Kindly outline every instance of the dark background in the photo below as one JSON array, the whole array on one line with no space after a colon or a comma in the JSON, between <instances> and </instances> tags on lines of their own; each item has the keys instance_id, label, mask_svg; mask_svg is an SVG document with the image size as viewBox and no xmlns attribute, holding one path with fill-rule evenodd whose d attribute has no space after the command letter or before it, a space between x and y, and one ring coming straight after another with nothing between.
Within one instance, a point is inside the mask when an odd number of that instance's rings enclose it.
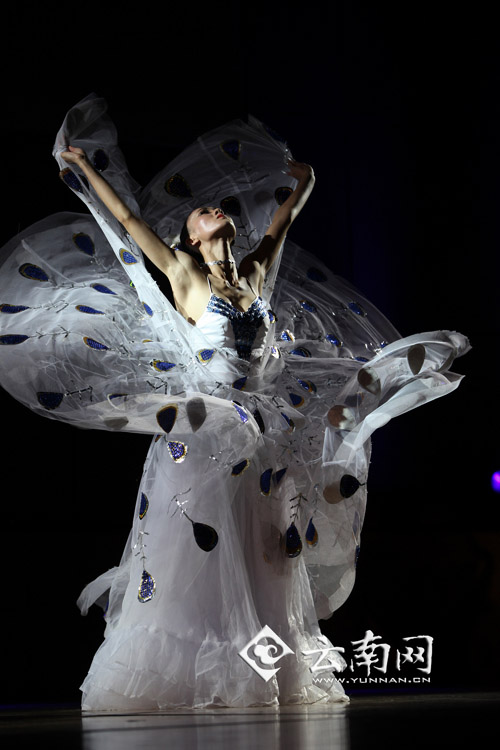
<instances>
[{"instance_id":1,"label":"dark background","mask_svg":"<svg viewBox=\"0 0 500 750\"><path fill-rule=\"evenodd\" d=\"M336 645L347 647L370 629L395 651L404 636L427 634L435 638L431 690L496 687L500 665L500 529L499 498L490 488L491 473L500 468L496 426L498 415L498 281L496 199L498 192L498 57L488 39L492 20L448 4L387 4L342 1L328 4L213 3L205 6L138 6L135 13L88 6L80 13L67 5L57 13L34 7L3 11L1 139L3 179L1 243L47 214L65 210L83 212L82 205L61 182L50 149L67 109L93 91L107 99L131 173L143 185L200 133L250 112L287 138L296 159L313 164L317 178L314 194L290 233L292 239L321 257L334 271L355 283L391 320L403 336L434 329L455 329L469 336L474 349L452 368L467 376L456 393L397 419L374 436L368 507L356 586L348 602L322 627ZM128 534L149 437L85 431L33 415L1 390L3 509L3 638L1 702L73 702L103 633L100 609L81 619L75 601L86 582L118 562ZM483 192L479 201L480 146L483 150ZM481 214L486 237L478 238Z\"/></svg>"}]
</instances>

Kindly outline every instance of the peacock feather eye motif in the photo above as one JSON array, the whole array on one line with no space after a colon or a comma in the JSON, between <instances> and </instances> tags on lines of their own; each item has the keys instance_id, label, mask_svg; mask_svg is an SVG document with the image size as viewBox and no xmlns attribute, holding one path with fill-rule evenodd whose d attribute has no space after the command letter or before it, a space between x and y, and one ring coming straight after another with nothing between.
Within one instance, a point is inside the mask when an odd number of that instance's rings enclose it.
<instances>
[{"instance_id":1,"label":"peacock feather eye motif","mask_svg":"<svg viewBox=\"0 0 500 750\"><path fill-rule=\"evenodd\" d=\"M23 343L31 337L29 335L15 334L5 334L0 336L0 345L17 345Z\"/></svg>"},{"instance_id":2,"label":"peacock feather eye motif","mask_svg":"<svg viewBox=\"0 0 500 750\"><path fill-rule=\"evenodd\" d=\"M294 343L295 339L294 335L288 330L283 330L280 335L280 339L284 341L288 341Z\"/></svg>"},{"instance_id":3,"label":"peacock feather eye motif","mask_svg":"<svg viewBox=\"0 0 500 750\"><path fill-rule=\"evenodd\" d=\"M237 476L241 476L246 470L250 465L250 463L251 463L249 459L245 459L234 466L233 466L232 470L231 475L236 477Z\"/></svg>"},{"instance_id":4,"label":"peacock feather eye motif","mask_svg":"<svg viewBox=\"0 0 500 750\"><path fill-rule=\"evenodd\" d=\"M93 339L89 337L83 337L83 340L86 345L90 348L94 350L101 351L109 350L109 347L104 344Z\"/></svg>"},{"instance_id":5,"label":"peacock feather eye motif","mask_svg":"<svg viewBox=\"0 0 500 750\"><path fill-rule=\"evenodd\" d=\"M77 248L83 252L88 256L93 257L95 253L95 247L93 242L90 236L85 233L81 232L73 234L72 239Z\"/></svg>"},{"instance_id":6,"label":"peacock feather eye motif","mask_svg":"<svg viewBox=\"0 0 500 750\"><path fill-rule=\"evenodd\" d=\"M31 280L46 282L49 281L49 277L47 273L40 267L30 263L26 263L21 265L19 269L19 273L24 277Z\"/></svg>"},{"instance_id":7,"label":"peacock feather eye motif","mask_svg":"<svg viewBox=\"0 0 500 750\"><path fill-rule=\"evenodd\" d=\"M175 363L173 363L165 361L157 360L153 360L151 364L154 368L155 369L160 372L166 372L170 370L176 366Z\"/></svg>"},{"instance_id":8,"label":"peacock feather eye motif","mask_svg":"<svg viewBox=\"0 0 500 750\"><path fill-rule=\"evenodd\" d=\"M104 315L105 313L92 307L85 305L78 305L74 308L78 311L87 314L100 315Z\"/></svg>"},{"instance_id":9,"label":"peacock feather eye motif","mask_svg":"<svg viewBox=\"0 0 500 750\"><path fill-rule=\"evenodd\" d=\"M232 387L235 389L240 390L244 390L247 379L247 375L236 380L232 383Z\"/></svg>"},{"instance_id":10,"label":"peacock feather eye motif","mask_svg":"<svg viewBox=\"0 0 500 750\"><path fill-rule=\"evenodd\" d=\"M278 359L281 357L281 353L279 348L273 345L271 347L271 354L274 358Z\"/></svg>"},{"instance_id":11,"label":"peacock feather eye motif","mask_svg":"<svg viewBox=\"0 0 500 750\"><path fill-rule=\"evenodd\" d=\"M142 520L146 515L149 508L149 501L145 493L141 493L141 498L139 512L139 519Z\"/></svg>"},{"instance_id":12,"label":"peacock feather eye motif","mask_svg":"<svg viewBox=\"0 0 500 750\"><path fill-rule=\"evenodd\" d=\"M215 353L215 349L202 349L197 352L196 356L198 360L202 365L206 365L213 357Z\"/></svg>"},{"instance_id":13,"label":"peacock feather eye motif","mask_svg":"<svg viewBox=\"0 0 500 750\"><path fill-rule=\"evenodd\" d=\"M30 309L30 307L22 305L12 305L4 303L0 305L0 312L7 314L16 314L23 311Z\"/></svg>"},{"instance_id":14,"label":"peacock feather eye motif","mask_svg":"<svg viewBox=\"0 0 500 750\"><path fill-rule=\"evenodd\" d=\"M122 261L125 265L129 265L136 264L138 261L132 253L124 248L120 248L119 255Z\"/></svg>"},{"instance_id":15,"label":"peacock feather eye motif","mask_svg":"<svg viewBox=\"0 0 500 750\"><path fill-rule=\"evenodd\" d=\"M167 447L170 455L174 462L179 463L183 462L186 457L188 450L188 446L182 442L176 441L167 441Z\"/></svg>"},{"instance_id":16,"label":"peacock feather eye motif","mask_svg":"<svg viewBox=\"0 0 500 750\"><path fill-rule=\"evenodd\" d=\"M303 357L305 358L309 358L312 356L310 351L307 348L303 347L299 347L290 351L290 354Z\"/></svg>"},{"instance_id":17,"label":"peacock feather eye motif","mask_svg":"<svg viewBox=\"0 0 500 750\"><path fill-rule=\"evenodd\" d=\"M183 198L193 197L191 189L185 178L181 174L177 173L166 180L164 187L165 191L170 195L174 197Z\"/></svg>"},{"instance_id":18,"label":"peacock feather eye motif","mask_svg":"<svg viewBox=\"0 0 500 750\"><path fill-rule=\"evenodd\" d=\"M154 596L156 592L156 583L154 579L145 569L142 574L140 586L138 592L138 599L140 603L145 603L151 600Z\"/></svg>"},{"instance_id":19,"label":"peacock feather eye motif","mask_svg":"<svg viewBox=\"0 0 500 750\"><path fill-rule=\"evenodd\" d=\"M94 283L89 286L100 293L114 295L116 296L116 293L114 292L106 286L102 284L98 283Z\"/></svg>"},{"instance_id":20,"label":"peacock feather eye motif","mask_svg":"<svg viewBox=\"0 0 500 750\"><path fill-rule=\"evenodd\" d=\"M142 304L145 311L148 316L152 317L153 315L154 314L152 309L147 303L143 302Z\"/></svg>"},{"instance_id":21,"label":"peacock feather eye motif","mask_svg":"<svg viewBox=\"0 0 500 750\"><path fill-rule=\"evenodd\" d=\"M303 397L298 394L293 393L289 393L288 395L292 405L295 408L300 408L305 402Z\"/></svg>"},{"instance_id":22,"label":"peacock feather eye motif","mask_svg":"<svg viewBox=\"0 0 500 750\"><path fill-rule=\"evenodd\" d=\"M173 404L169 404L158 411L156 415L157 421L160 426L165 432L169 433L172 429L175 423L177 416L178 409L177 405Z\"/></svg>"}]
</instances>

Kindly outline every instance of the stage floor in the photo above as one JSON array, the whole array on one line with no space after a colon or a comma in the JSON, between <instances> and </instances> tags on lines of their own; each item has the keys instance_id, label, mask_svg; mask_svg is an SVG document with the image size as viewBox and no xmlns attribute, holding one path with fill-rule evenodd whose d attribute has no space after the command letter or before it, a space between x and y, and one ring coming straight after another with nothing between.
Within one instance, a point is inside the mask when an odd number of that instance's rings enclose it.
<instances>
[{"instance_id":1,"label":"stage floor","mask_svg":"<svg viewBox=\"0 0 500 750\"><path fill-rule=\"evenodd\" d=\"M496 736L500 710L500 693L443 693L439 694L351 696L351 704L340 704L269 708L160 711L153 713L81 713L77 708L37 707L4 709L0 715L1 722L0 739L2 750L46 747L51 749L114 750L158 749L209 750L226 747L235 750L278 748L282 750L328 749L357 750L373 747L395 748L466 747L490 740Z\"/></svg>"}]
</instances>

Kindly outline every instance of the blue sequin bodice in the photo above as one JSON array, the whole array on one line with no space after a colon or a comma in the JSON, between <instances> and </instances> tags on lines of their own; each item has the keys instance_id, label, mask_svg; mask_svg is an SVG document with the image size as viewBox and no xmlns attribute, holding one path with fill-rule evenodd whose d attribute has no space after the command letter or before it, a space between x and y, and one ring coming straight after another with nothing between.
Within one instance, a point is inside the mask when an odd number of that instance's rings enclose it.
<instances>
[{"instance_id":1,"label":"blue sequin bodice","mask_svg":"<svg viewBox=\"0 0 500 750\"><path fill-rule=\"evenodd\" d=\"M221 345L235 349L238 357L245 360L250 361L253 351L258 343L257 338L261 338L259 334L265 335L268 326L269 316L261 297L257 297L245 312L239 310L230 303L212 292L205 311L197 323L197 326L206 332L209 338L217 337ZM229 322L230 326L224 326L224 319ZM232 335L229 339L229 327ZM214 319L213 315L222 316Z\"/></svg>"}]
</instances>

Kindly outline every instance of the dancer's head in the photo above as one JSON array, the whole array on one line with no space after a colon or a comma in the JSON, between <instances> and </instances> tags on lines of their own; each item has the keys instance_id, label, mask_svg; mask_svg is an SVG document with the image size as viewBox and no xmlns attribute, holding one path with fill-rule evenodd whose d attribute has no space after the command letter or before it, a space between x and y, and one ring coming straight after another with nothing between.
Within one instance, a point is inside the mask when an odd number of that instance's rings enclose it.
<instances>
[{"instance_id":1,"label":"dancer's head","mask_svg":"<svg viewBox=\"0 0 500 750\"><path fill-rule=\"evenodd\" d=\"M186 219L180 233L180 245L181 249L191 254L204 255L204 250L218 240L227 238L231 244L235 240L236 232L233 220L218 207L202 206L192 211Z\"/></svg>"}]
</instances>

